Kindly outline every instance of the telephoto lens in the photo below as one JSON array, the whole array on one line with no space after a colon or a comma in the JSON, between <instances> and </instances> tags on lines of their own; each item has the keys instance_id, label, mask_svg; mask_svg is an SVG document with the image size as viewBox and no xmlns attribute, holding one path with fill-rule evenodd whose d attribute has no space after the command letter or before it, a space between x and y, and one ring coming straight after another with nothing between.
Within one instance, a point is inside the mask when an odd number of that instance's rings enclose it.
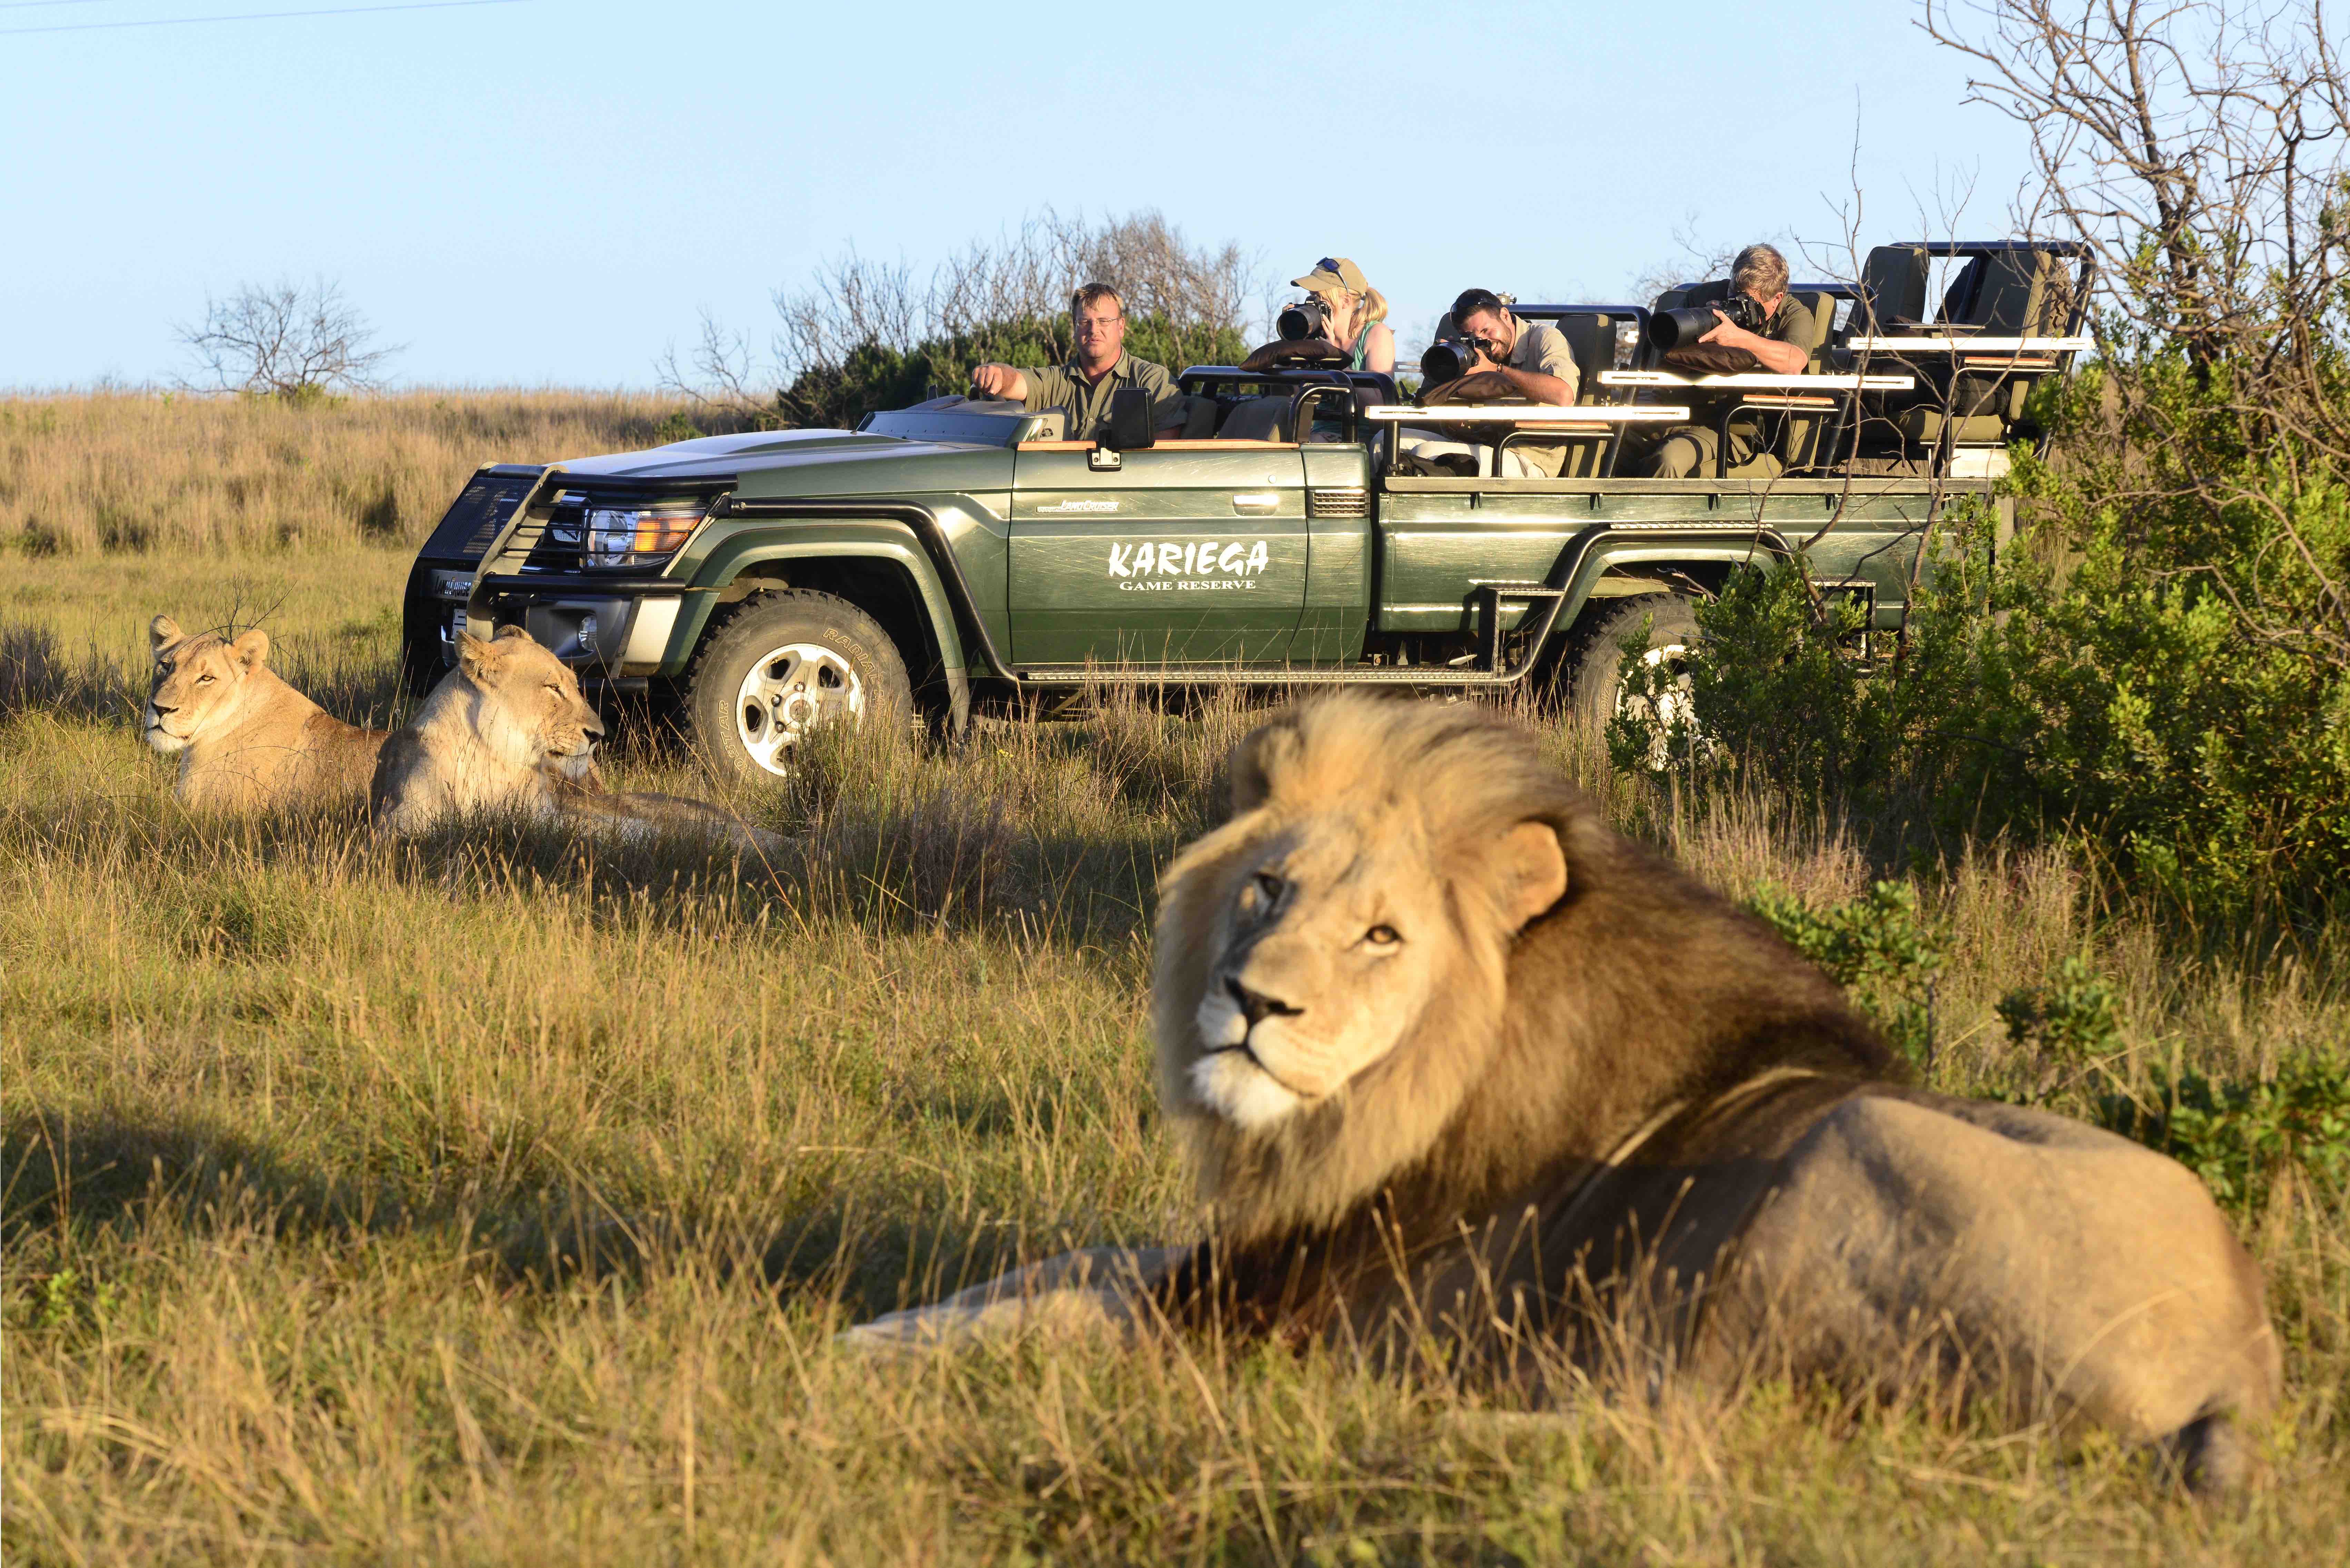
<instances>
[{"instance_id":1,"label":"telephoto lens","mask_svg":"<svg viewBox=\"0 0 2350 1568\"><path fill-rule=\"evenodd\" d=\"M1648 330L1652 341L1660 351L1669 351L1677 348L1696 343L1706 334L1720 324L1712 306L1676 308L1654 313L1649 318Z\"/></svg>"},{"instance_id":2,"label":"telephoto lens","mask_svg":"<svg viewBox=\"0 0 2350 1568\"><path fill-rule=\"evenodd\" d=\"M1474 345L1452 339L1438 339L1426 349L1420 360L1420 370L1424 387L1432 387L1451 382L1461 378L1475 359Z\"/></svg>"},{"instance_id":3,"label":"telephoto lens","mask_svg":"<svg viewBox=\"0 0 2350 1568\"><path fill-rule=\"evenodd\" d=\"M1319 298L1286 307L1277 316L1276 327L1279 337L1284 340L1295 341L1326 336L1326 314Z\"/></svg>"}]
</instances>

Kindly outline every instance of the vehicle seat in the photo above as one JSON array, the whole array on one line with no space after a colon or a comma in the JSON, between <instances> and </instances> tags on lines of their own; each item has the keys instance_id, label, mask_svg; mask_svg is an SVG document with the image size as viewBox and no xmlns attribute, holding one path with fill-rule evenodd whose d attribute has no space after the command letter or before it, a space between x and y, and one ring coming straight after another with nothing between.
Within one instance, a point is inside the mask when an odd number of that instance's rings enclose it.
<instances>
[{"instance_id":1,"label":"vehicle seat","mask_svg":"<svg viewBox=\"0 0 2350 1568\"><path fill-rule=\"evenodd\" d=\"M1290 440L1287 429L1292 400L1284 395L1267 395L1244 400L1233 405L1217 433L1220 439L1283 441Z\"/></svg>"},{"instance_id":2,"label":"vehicle seat","mask_svg":"<svg viewBox=\"0 0 2350 1568\"><path fill-rule=\"evenodd\" d=\"M1866 259L1850 329L1855 334L1867 336L1887 335L1904 327L1924 323L1929 257L1922 248L1913 245L1875 246Z\"/></svg>"},{"instance_id":3,"label":"vehicle seat","mask_svg":"<svg viewBox=\"0 0 2350 1568\"><path fill-rule=\"evenodd\" d=\"M1188 440L1209 439L1214 435L1219 409L1216 400L1211 397L1185 394L1179 398L1184 417L1178 439Z\"/></svg>"}]
</instances>

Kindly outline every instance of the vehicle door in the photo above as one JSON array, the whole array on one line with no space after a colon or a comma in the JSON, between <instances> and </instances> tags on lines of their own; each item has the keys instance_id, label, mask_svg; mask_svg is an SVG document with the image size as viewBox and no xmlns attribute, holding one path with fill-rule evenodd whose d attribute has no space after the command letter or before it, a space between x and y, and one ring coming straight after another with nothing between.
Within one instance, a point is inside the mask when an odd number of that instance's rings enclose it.
<instances>
[{"instance_id":1,"label":"vehicle door","mask_svg":"<svg viewBox=\"0 0 2350 1568\"><path fill-rule=\"evenodd\" d=\"M1295 442L1196 441L1122 452L1116 469L1095 467L1092 442L1027 442L1017 450L1010 533L1009 603L1014 661L1021 666L1080 664L1277 663L1286 659L1305 602L1308 544L1303 458Z\"/></svg>"}]
</instances>

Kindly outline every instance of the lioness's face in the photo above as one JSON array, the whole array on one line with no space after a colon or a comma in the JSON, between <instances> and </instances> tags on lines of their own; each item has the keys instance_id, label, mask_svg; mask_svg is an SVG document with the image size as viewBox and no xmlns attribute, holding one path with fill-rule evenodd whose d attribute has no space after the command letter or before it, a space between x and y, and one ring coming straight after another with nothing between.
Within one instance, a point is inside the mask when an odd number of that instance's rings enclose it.
<instances>
[{"instance_id":1,"label":"lioness's face","mask_svg":"<svg viewBox=\"0 0 2350 1568\"><path fill-rule=\"evenodd\" d=\"M154 659L150 695L143 711L143 735L151 748L169 755L183 751L200 738L206 727L236 706L243 682L266 661L267 634L255 628L231 641L211 631L189 636L168 616L158 616L150 623L151 651Z\"/></svg>"},{"instance_id":2,"label":"lioness's face","mask_svg":"<svg viewBox=\"0 0 2350 1568\"><path fill-rule=\"evenodd\" d=\"M508 626L488 641L459 634L459 668L484 699L473 712L474 728L485 743L510 761L532 767L549 766L567 773L582 773L591 764L593 746L605 732L601 720L582 695L577 673L517 627Z\"/></svg>"},{"instance_id":3,"label":"lioness's face","mask_svg":"<svg viewBox=\"0 0 2350 1568\"><path fill-rule=\"evenodd\" d=\"M1205 1106L1246 1131L1262 1130L1338 1094L1388 1059L1431 1006L1490 1012L1499 1006L1506 940L1525 919L1555 898L1564 876L1555 836L1541 825L1528 825L1534 839L1517 848L1560 867L1534 905L1464 894L1447 879L1478 876L1486 866L1446 866L1411 812L1399 810L1368 815L1319 814L1281 825L1218 868L1226 880L1216 931L1218 949L1195 1013L1199 1055L1190 1069L1191 1086Z\"/></svg>"}]
</instances>

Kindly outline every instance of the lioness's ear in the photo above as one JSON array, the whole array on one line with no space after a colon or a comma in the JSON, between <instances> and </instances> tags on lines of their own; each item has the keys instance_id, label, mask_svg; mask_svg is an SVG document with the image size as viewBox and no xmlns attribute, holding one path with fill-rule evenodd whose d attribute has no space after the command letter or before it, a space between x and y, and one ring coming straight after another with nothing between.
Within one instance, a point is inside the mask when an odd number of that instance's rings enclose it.
<instances>
[{"instance_id":1,"label":"lioness's ear","mask_svg":"<svg viewBox=\"0 0 2350 1568\"><path fill-rule=\"evenodd\" d=\"M1496 904L1508 929L1513 933L1555 905L1566 890L1568 877L1565 858L1555 830L1546 822L1536 820L1521 823L1499 836L1492 857Z\"/></svg>"},{"instance_id":2,"label":"lioness's ear","mask_svg":"<svg viewBox=\"0 0 2350 1568\"><path fill-rule=\"evenodd\" d=\"M183 634L177 622L168 616L158 614L150 623L151 653L159 652L164 648L182 640Z\"/></svg>"},{"instance_id":3,"label":"lioness's ear","mask_svg":"<svg viewBox=\"0 0 2350 1568\"><path fill-rule=\"evenodd\" d=\"M479 678L486 660L492 653L492 644L461 629L456 635L458 669L469 678Z\"/></svg>"},{"instance_id":4,"label":"lioness's ear","mask_svg":"<svg viewBox=\"0 0 2350 1568\"><path fill-rule=\"evenodd\" d=\"M232 650L248 672L260 668L266 660L270 641L267 632L255 627L237 637L231 645Z\"/></svg>"},{"instance_id":5,"label":"lioness's ear","mask_svg":"<svg viewBox=\"0 0 2350 1568\"><path fill-rule=\"evenodd\" d=\"M517 624L509 624L500 628L496 635L497 639L519 639L528 640L530 635L525 628Z\"/></svg>"}]
</instances>

